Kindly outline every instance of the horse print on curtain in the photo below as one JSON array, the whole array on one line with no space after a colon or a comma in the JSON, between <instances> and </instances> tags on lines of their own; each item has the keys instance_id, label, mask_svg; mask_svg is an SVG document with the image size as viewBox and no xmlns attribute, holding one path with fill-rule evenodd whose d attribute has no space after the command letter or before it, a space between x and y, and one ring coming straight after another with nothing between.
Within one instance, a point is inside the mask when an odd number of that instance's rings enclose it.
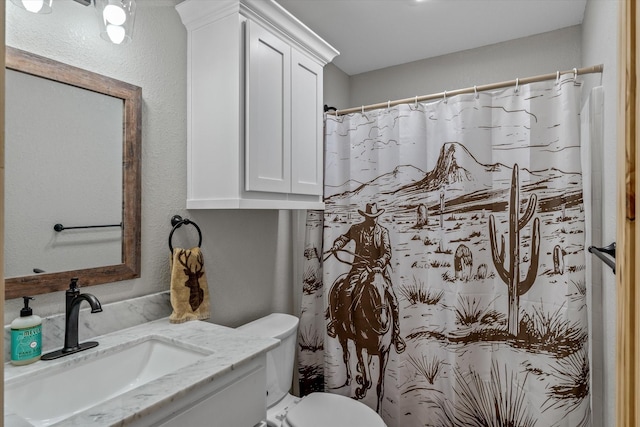
<instances>
[{"instance_id":1,"label":"horse print on curtain","mask_svg":"<svg viewBox=\"0 0 640 427\"><path fill-rule=\"evenodd\" d=\"M325 212L309 212L299 349L301 393L322 390L352 396L379 412L389 427L452 427L465 426L570 427L590 425L589 372L585 268L584 217L580 163L579 107L580 89L572 78L477 94L461 95L431 103L417 103L362 113L326 118Z\"/></svg>"}]
</instances>

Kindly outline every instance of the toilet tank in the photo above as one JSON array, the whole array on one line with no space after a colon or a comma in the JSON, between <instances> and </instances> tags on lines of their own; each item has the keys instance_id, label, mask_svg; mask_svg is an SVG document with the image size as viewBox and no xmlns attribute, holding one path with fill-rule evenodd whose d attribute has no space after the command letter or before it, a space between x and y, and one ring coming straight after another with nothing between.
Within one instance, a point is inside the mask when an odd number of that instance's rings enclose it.
<instances>
[{"instance_id":1,"label":"toilet tank","mask_svg":"<svg viewBox=\"0 0 640 427\"><path fill-rule=\"evenodd\" d=\"M267 381L267 408L271 407L289 393L292 383L297 336L298 318L291 315L279 313L274 313L236 328L241 332L249 335L279 339L281 344L267 353L266 377Z\"/></svg>"}]
</instances>

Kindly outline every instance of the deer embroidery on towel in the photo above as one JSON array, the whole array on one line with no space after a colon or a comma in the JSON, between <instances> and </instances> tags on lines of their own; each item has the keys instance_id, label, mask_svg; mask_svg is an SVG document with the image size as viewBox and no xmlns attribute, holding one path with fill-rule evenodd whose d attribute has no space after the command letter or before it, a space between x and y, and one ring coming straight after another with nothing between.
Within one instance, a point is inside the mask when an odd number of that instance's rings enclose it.
<instances>
[{"instance_id":1,"label":"deer embroidery on towel","mask_svg":"<svg viewBox=\"0 0 640 427\"><path fill-rule=\"evenodd\" d=\"M204 300L204 292L200 285L199 280L203 275L203 258L201 253L198 253L197 257L193 265L193 269L190 268L188 264L189 259L192 253L191 251L185 251L178 256L180 264L184 266L184 272L187 277L187 279L184 285L190 289L189 303L193 311L197 310Z\"/></svg>"}]
</instances>

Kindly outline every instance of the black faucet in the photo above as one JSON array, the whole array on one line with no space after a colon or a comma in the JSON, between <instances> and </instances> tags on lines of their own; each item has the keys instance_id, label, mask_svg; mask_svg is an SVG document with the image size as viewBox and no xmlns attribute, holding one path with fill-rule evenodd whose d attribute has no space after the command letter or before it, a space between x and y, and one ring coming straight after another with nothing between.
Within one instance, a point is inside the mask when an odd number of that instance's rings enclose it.
<instances>
[{"instance_id":1,"label":"black faucet","mask_svg":"<svg viewBox=\"0 0 640 427\"><path fill-rule=\"evenodd\" d=\"M93 295L86 293L80 293L77 283L79 278L72 278L69 289L65 293L66 302L65 307L65 333L64 346L62 349L46 354L41 357L42 360L51 360L91 348L96 347L99 342L92 341L78 344L78 330L80 306L83 301L87 301L91 307L91 313L102 312L101 302Z\"/></svg>"}]
</instances>

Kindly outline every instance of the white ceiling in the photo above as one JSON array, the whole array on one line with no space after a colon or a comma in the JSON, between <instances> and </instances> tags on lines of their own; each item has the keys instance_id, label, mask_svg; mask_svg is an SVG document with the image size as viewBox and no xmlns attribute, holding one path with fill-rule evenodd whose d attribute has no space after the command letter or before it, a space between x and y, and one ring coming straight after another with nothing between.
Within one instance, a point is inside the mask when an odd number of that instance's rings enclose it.
<instances>
[{"instance_id":1,"label":"white ceiling","mask_svg":"<svg viewBox=\"0 0 640 427\"><path fill-rule=\"evenodd\" d=\"M275 0L339 51L340 55L332 62L349 76L382 68L550 31L570 26L581 24L587 0L348 0Z\"/></svg>"}]
</instances>

